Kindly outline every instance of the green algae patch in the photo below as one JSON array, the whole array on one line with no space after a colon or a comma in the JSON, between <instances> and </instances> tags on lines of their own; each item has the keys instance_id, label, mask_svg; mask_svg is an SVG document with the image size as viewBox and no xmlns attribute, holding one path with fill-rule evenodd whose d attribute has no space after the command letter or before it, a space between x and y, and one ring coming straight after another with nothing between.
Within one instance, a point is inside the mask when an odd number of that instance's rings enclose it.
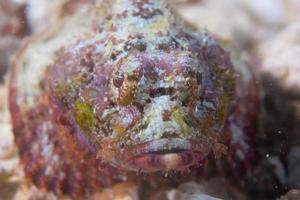
<instances>
[{"instance_id":1,"label":"green algae patch","mask_svg":"<svg viewBox=\"0 0 300 200\"><path fill-rule=\"evenodd\" d=\"M53 93L56 98L66 104L70 104L68 103L72 101L76 98L77 90L77 86L72 84L68 84L68 83L64 81L60 81L56 83L55 84L53 88Z\"/></svg>"},{"instance_id":2,"label":"green algae patch","mask_svg":"<svg viewBox=\"0 0 300 200\"><path fill-rule=\"evenodd\" d=\"M225 116L227 113L229 101L227 96L223 96L220 98L220 102L217 108L216 113L216 121L218 124L222 124L224 120Z\"/></svg>"},{"instance_id":3,"label":"green algae patch","mask_svg":"<svg viewBox=\"0 0 300 200\"><path fill-rule=\"evenodd\" d=\"M180 129L183 134L183 135L187 136L191 131L190 128L185 121L180 110L176 109L172 112L172 117L175 122L177 123L180 128Z\"/></svg>"},{"instance_id":4,"label":"green algae patch","mask_svg":"<svg viewBox=\"0 0 300 200\"><path fill-rule=\"evenodd\" d=\"M75 103L74 107L74 111L75 119L78 125L86 134L90 135L91 130L95 127L96 123L96 120L93 113L93 110L90 104L77 100Z\"/></svg>"},{"instance_id":5,"label":"green algae patch","mask_svg":"<svg viewBox=\"0 0 300 200\"><path fill-rule=\"evenodd\" d=\"M202 132L203 133L209 133L209 129L210 130L214 123L214 118L211 113L209 114L208 114L202 119L201 120L201 121L199 125Z\"/></svg>"},{"instance_id":6,"label":"green algae patch","mask_svg":"<svg viewBox=\"0 0 300 200\"><path fill-rule=\"evenodd\" d=\"M54 88L53 90L54 94L56 97L61 99L62 98L72 90L71 86L67 84L62 82L57 82L59 83L56 83Z\"/></svg>"}]
</instances>

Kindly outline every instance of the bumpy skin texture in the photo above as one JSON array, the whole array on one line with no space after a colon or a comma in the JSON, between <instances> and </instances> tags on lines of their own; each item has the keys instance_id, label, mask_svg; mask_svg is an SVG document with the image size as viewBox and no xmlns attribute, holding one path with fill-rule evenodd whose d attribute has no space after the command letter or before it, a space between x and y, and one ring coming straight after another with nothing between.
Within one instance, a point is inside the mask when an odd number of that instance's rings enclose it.
<instances>
[{"instance_id":1,"label":"bumpy skin texture","mask_svg":"<svg viewBox=\"0 0 300 200\"><path fill-rule=\"evenodd\" d=\"M176 171L180 172L195 169L212 159L219 168L230 168L233 173L239 174L236 169L237 163L245 164L251 153L248 135L252 130L247 127L248 120L252 118L245 108L253 105L244 105L245 99L256 95L251 93L244 94L246 86L241 86L231 63L228 53L223 50L212 37L203 33L198 33L175 14L165 1L143 0L115 0L115 1L86 6L72 15L62 18L60 24L47 33L32 38L19 53L15 60L11 81L10 96L10 106L13 122L13 129L26 174L36 185L59 194L68 194L74 197L91 194L96 191L129 177L130 172L140 172L148 174L159 172ZM230 163L229 167L224 167L219 163L225 160Z\"/></svg>"}]
</instances>

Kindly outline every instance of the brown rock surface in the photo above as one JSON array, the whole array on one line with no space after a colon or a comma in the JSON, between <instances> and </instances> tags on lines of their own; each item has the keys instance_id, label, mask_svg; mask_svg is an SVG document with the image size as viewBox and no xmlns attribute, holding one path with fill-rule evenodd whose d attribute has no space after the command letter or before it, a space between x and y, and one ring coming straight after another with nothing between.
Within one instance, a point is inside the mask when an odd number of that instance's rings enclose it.
<instances>
[{"instance_id":1,"label":"brown rock surface","mask_svg":"<svg viewBox=\"0 0 300 200\"><path fill-rule=\"evenodd\" d=\"M300 191L298 190L292 190L290 191L284 196L278 199L279 200L299 200L300 198Z\"/></svg>"}]
</instances>

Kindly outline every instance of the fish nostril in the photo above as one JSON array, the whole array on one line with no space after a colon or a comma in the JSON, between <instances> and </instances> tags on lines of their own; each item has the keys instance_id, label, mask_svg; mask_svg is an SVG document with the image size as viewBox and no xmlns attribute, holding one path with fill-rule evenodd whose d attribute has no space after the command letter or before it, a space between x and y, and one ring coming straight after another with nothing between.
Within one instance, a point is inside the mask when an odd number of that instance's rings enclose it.
<instances>
[{"instance_id":1,"label":"fish nostril","mask_svg":"<svg viewBox=\"0 0 300 200\"><path fill-rule=\"evenodd\" d=\"M189 96L185 97L181 102L182 106L187 107L190 101L191 97Z\"/></svg>"}]
</instances>

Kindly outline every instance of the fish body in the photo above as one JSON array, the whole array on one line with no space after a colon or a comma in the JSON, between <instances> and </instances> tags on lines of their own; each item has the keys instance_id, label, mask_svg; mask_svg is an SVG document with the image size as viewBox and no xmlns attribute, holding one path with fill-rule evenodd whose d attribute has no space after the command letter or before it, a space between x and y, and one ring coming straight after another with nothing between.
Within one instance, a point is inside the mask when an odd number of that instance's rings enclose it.
<instances>
[{"instance_id":1,"label":"fish body","mask_svg":"<svg viewBox=\"0 0 300 200\"><path fill-rule=\"evenodd\" d=\"M249 166L250 157L254 154L251 147L251 135L253 131L249 124L255 118L250 114L257 108L255 103L247 103L249 99L257 99L250 80L246 81L239 79L238 72L231 63L229 53L224 50L213 37L206 33L197 31L176 14L167 1L143 0L90 1L72 10L58 19L57 23L48 30L29 39L20 50L15 59L10 82L10 108L12 116L13 129L26 175L39 187L60 194L70 195L75 198L88 195L126 179L137 173L152 174L173 171L178 173L193 170L198 172L212 165L206 163L213 160L216 171L230 171L240 176L237 164ZM228 163L223 168L222 163ZM251 113L247 108L252 107Z\"/></svg>"}]
</instances>

